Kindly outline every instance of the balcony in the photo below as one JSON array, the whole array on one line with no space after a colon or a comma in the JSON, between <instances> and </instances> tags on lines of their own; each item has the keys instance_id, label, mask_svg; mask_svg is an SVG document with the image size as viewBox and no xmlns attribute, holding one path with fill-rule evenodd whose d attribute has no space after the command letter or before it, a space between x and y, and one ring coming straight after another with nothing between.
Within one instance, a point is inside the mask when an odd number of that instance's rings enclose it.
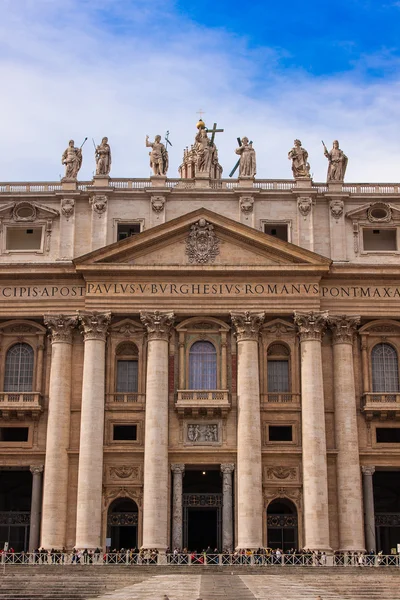
<instances>
[{"instance_id":1,"label":"balcony","mask_svg":"<svg viewBox=\"0 0 400 600\"><path fill-rule=\"evenodd\" d=\"M269 393L261 395L261 409L273 409L279 408L279 410L287 410L300 409L301 402L300 401L300 393L280 392L269 392Z\"/></svg>"},{"instance_id":2,"label":"balcony","mask_svg":"<svg viewBox=\"0 0 400 600\"><path fill-rule=\"evenodd\" d=\"M180 416L226 416L231 407L230 399L228 390L177 390L177 398L175 402L175 408Z\"/></svg>"},{"instance_id":3,"label":"balcony","mask_svg":"<svg viewBox=\"0 0 400 600\"><path fill-rule=\"evenodd\" d=\"M43 410L42 403L42 398L40 394L36 392L10 393L11 392L4 393L0 393L0 418L5 419L24 419L28 418L37 419Z\"/></svg>"},{"instance_id":4,"label":"balcony","mask_svg":"<svg viewBox=\"0 0 400 600\"><path fill-rule=\"evenodd\" d=\"M382 419L393 418L400 419L400 393L366 393L362 395L361 407L367 419L372 419L375 415Z\"/></svg>"},{"instance_id":5,"label":"balcony","mask_svg":"<svg viewBox=\"0 0 400 600\"><path fill-rule=\"evenodd\" d=\"M106 408L109 409L124 411L129 410L144 410L145 404L145 394L133 392L127 393L114 393L106 395Z\"/></svg>"}]
</instances>

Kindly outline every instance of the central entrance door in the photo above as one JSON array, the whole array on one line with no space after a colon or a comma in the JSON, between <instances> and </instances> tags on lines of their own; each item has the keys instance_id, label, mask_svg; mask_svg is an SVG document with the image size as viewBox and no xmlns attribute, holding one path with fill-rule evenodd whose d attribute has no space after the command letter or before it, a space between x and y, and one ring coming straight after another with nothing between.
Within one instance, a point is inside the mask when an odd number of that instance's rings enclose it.
<instances>
[{"instance_id":1,"label":"central entrance door","mask_svg":"<svg viewBox=\"0 0 400 600\"><path fill-rule=\"evenodd\" d=\"M190 470L186 467L183 488L183 541L184 547L191 551L201 552L208 548L221 550L222 540L222 479L219 471L205 468L201 470Z\"/></svg>"},{"instance_id":2,"label":"central entrance door","mask_svg":"<svg viewBox=\"0 0 400 600\"><path fill-rule=\"evenodd\" d=\"M107 526L107 537L111 538L111 550L132 549L138 548L137 547L138 507L134 501L126 498L117 498L110 506L108 511Z\"/></svg>"}]
</instances>

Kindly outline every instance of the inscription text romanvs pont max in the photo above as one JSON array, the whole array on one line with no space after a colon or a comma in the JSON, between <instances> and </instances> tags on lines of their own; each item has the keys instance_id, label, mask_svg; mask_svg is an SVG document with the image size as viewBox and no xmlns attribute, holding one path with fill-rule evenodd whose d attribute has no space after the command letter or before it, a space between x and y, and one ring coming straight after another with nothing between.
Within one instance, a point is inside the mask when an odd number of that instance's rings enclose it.
<instances>
[{"instance_id":1,"label":"inscription text romanvs pont max","mask_svg":"<svg viewBox=\"0 0 400 600\"><path fill-rule=\"evenodd\" d=\"M75 298L87 296L135 296L146 297L159 296L163 297L190 296L245 297L292 296L324 297L338 298L393 299L400 298L400 287L387 285L383 286L355 286L321 285L313 283L260 283L171 283L129 282L117 283L97 282L84 285L62 285L0 286L0 299L20 298L35 300L42 298Z\"/></svg>"}]
</instances>

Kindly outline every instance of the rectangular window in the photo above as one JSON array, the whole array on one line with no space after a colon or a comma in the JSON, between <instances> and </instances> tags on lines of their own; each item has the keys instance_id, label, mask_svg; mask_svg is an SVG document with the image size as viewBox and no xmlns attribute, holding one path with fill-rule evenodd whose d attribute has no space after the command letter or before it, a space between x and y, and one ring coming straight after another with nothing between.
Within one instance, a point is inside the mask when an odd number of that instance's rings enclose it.
<instances>
[{"instance_id":1,"label":"rectangular window","mask_svg":"<svg viewBox=\"0 0 400 600\"><path fill-rule=\"evenodd\" d=\"M275 224L269 223L264 223L264 233L275 237L279 239L288 242L288 228L287 224L281 224L277 223Z\"/></svg>"},{"instance_id":2,"label":"rectangular window","mask_svg":"<svg viewBox=\"0 0 400 600\"><path fill-rule=\"evenodd\" d=\"M122 393L133 393L138 392L138 360L117 360L117 392Z\"/></svg>"},{"instance_id":3,"label":"rectangular window","mask_svg":"<svg viewBox=\"0 0 400 600\"><path fill-rule=\"evenodd\" d=\"M137 425L113 425L113 441L137 441Z\"/></svg>"},{"instance_id":4,"label":"rectangular window","mask_svg":"<svg viewBox=\"0 0 400 600\"><path fill-rule=\"evenodd\" d=\"M270 442L292 442L292 426L275 426L269 425L269 433L268 437Z\"/></svg>"},{"instance_id":5,"label":"rectangular window","mask_svg":"<svg viewBox=\"0 0 400 600\"><path fill-rule=\"evenodd\" d=\"M21 250L19 251L41 250L43 229L42 227L29 228L15 227L6 227L6 250L12 251Z\"/></svg>"},{"instance_id":6,"label":"rectangular window","mask_svg":"<svg viewBox=\"0 0 400 600\"><path fill-rule=\"evenodd\" d=\"M0 427L0 442L28 442L29 427Z\"/></svg>"},{"instance_id":7,"label":"rectangular window","mask_svg":"<svg viewBox=\"0 0 400 600\"><path fill-rule=\"evenodd\" d=\"M363 228L363 247L365 251L397 251L397 229L380 228L378 229L367 228Z\"/></svg>"},{"instance_id":8,"label":"rectangular window","mask_svg":"<svg viewBox=\"0 0 400 600\"><path fill-rule=\"evenodd\" d=\"M400 443L400 428L376 428L376 439L377 443Z\"/></svg>"},{"instance_id":9,"label":"rectangular window","mask_svg":"<svg viewBox=\"0 0 400 600\"><path fill-rule=\"evenodd\" d=\"M139 234L141 230L141 223L119 223L117 227L117 241L120 241L128 237Z\"/></svg>"},{"instance_id":10,"label":"rectangular window","mask_svg":"<svg viewBox=\"0 0 400 600\"><path fill-rule=\"evenodd\" d=\"M287 360L268 360L267 366L268 380L268 392L270 393L289 392L289 364Z\"/></svg>"}]
</instances>

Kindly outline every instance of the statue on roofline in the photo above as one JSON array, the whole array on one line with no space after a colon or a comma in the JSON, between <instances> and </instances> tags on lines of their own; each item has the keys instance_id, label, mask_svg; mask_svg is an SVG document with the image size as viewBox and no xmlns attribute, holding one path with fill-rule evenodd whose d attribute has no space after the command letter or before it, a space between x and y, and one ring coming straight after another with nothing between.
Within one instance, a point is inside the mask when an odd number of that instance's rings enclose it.
<instances>
[{"instance_id":1,"label":"statue on roofline","mask_svg":"<svg viewBox=\"0 0 400 600\"><path fill-rule=\"evenodd\" d=\"M108 141L108 137L103 137L101 144L96 147L95 148L96 171L96 175L109 175L111 167L111 150Z\"/></svg>"},{"instance_id":2,"label":"statue on roofline","mask_svg":"<svg viewBox=\"0 0 400 600\"><path fill-rule=\"evenodd\" d=\"M335 181L342 182L344 181L345 174L347 167L348 161L348 157L344 153L339 147L339 142L335 140L331 151L328 151L323 141L324 151L324 156L328 159L329 163L328 165L327 180L329 182Z\"/></svg>"},{"instance_id":3,"label":"statue on roofline","mask_svg":"<svg viewBox=\"0 0 400 600\"><path fill-rule=\"evenodd\" d=\"M296 139L294 142L294 147L289 151L288 156L289 160L292 160L292 169L293 175L295 179L302 178L310 178L310 165L308 161L308 152L302 146L300 140Z\"/></svg>"},{"instance_id":4,"label":"statue on roofline","mask_svg":"<svg viewBox=\"0 0 400 600\"><path fill-rule=\"evenodd\" d=\"M165 146L161 141L161 136L156 134L154 142L149 142L149 137L147 134L146 139L146 147L149 147L153 149L149 152L150 160L150 165L153 170L154 176L166 176L168 169L169 163L168 152Z\"/></svg>"},{"instance_id":5,"label":"statue on roofline","mask_svg":"<svg viewBox=\"0 0 400 600\"><path fill-rule=\"evenodd\" d=\"M78 148L74 146L74 140L70 140L67 148L62 155L62 164L65 165L65 179L76 179L78 173L81 167L82 163L82 146Z\"/></svg>"},{"instance_id":6,"label":"statue on roofline","mask_svg":"<svg viewBox=\"0 0 400 600\"><path fill-rule=\"evenodd\" d=\"M241 144L235 151L236 154L240 155L239 166L239 177L254 177L256 174L256 154L252 144L247 137L242 137Z\"/></svg>"}]
</instances>

